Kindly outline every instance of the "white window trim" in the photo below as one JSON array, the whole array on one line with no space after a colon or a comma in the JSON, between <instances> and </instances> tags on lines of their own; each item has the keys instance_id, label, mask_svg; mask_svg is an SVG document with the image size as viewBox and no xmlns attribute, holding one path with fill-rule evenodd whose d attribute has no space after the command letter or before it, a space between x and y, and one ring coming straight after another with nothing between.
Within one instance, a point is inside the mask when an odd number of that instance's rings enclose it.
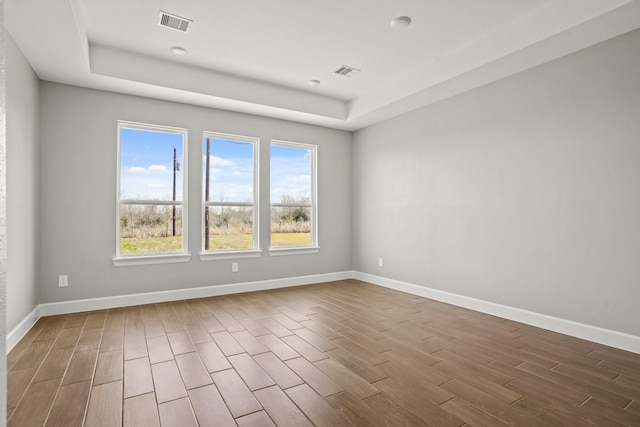
<instances>
[{"instance_id":1,"label":"white window trim","mask_svg":"<svg viewBox=\"0 0 640 427\"><path fill-rule=\"evenodd\" d=\"M117 145L116 194L116 254L112 259L115 266L127 266L170 263L185 262L190 260L191 255L188 251L188 193L187 189L188 177L188 154L188 129L175 127L118 120L117 125ZM178 134L183 135L183 162L182 166L183 178L183 196L181 201L137 200L121 200L120 196L121 156L121 132L122 128L154 131ZM180 206L182 210L182 252L135 255L120 255L120 204L132 204L173 205Z\"/></svg>"},{"instance_id":2,"label":"white window trim","mask_svg":"<svg viewBox=\"0 0 640 427\"><path fill-rule=\"evenodd\" d=\"M216 251L204 251L200 252L199 257L201 261L207 261L233 259L260 258L262 254L262 250L220 250Z\"/></svg>"},{"instance_id":3,"label":"white window trim","mask_svg":"<svg viewBox=\"0 0 640 427\"><path fill-rule=\"evenodd\" d=\"M320 252L320 246L298 246L296 247L277 247L269 249L269 256L286 256L291 255L314 254Z\"/></svg>"},{"instance_id":4,"label":"white window trim","mask_svg":"<svg viewBox=\"0 0 640 427\"><path fill-rule=\"evenodd\" d=\"M116 257L113 258L114 265L118 267L125 266L147 265L156 264L177 263L190 261L191 257L189 253L183 254L161 254L139 255Z\"/></svg>"},{"instance_id":5,"label":"white window trim","mask_svg":"<svg viewBox=\"0 0 640 427\"><path fill-rule=\"evenodd\" d=\"M311 227L311 236L312 240L310 245L304 246L276 247L271 247L271 218L269 222L269 240L270 244L269 253L270 256L282 256L291 255L312 254L319 253L320 249L319 243L318 224L318 209L317 186L317 145L313 144L304 143L272 139L270 147L274 145L288 147L301 148L311 150L311 198L311 216L312 220ZM271 216L271 207L281 205L281 203L273 203L269 202L269 213ZM307 205L299 205L302 206L309 206Z\"/></svg>"},{"instance_id":6,"label":"white window trim","mask_svg":"<svg viewBox=\"0 0 640 427\"><path fill-rule=\"evenodd\" d=\"M260 192L259 181L260 171L259 167L260 163L260 138L209 131L204 131L202 137L202 148L201 152L204 152L204 144L207 137L212 138L253 144L253 203L239 202L227 202L205 201L204 186L204 165L201 179L203 183L202 196L202 202L200 211L201 219L201 249L199 255L200 260L205 261L228 259L255 258L260 257L262 253L260 246L260 223L259 218L260 208L259 196ZM254 215L253 222L253 247L250 249L226 250L204 250L203 234L205 229L204 206L252 206Z\"/></svg>"}]
</instances>

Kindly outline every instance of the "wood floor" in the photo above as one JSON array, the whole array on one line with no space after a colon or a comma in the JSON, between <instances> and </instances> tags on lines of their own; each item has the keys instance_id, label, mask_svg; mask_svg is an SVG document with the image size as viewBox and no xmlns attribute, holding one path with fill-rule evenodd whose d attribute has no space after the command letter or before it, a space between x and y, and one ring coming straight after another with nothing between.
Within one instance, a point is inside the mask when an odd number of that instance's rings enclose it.
<instances>
[{"instance_id":1,"label":"wood floor","mask_svg":"<svg viewBox=\"0 0 640 427\"><path fill-rule=\"evenodd\" d=\"M449 426L553 425L640 426L640 355L573 338L511 321L352 280L316 285L42 318L8 355L8 426L213 426L283 426L416 425Z\"/></svg>"}]
</instances>

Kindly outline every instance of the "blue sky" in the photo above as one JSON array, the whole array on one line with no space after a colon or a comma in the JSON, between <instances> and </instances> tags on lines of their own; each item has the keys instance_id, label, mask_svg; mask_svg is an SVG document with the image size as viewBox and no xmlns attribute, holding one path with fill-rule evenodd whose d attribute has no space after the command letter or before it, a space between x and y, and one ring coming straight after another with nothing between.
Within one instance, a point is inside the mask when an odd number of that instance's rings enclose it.
<instances>
[{"instance_id":1,"label":"blue sky","mask_svg":"<svg viewBox=\"0 0 640 427\"><path fill-rule=\"evenodd\" d=\"M176 155L179 163L183 164L183 135L124 128L121 131L120 149L121 163L120 190L121 197L129 199L172 200L173 182L173 147L176 146ZM183 176L182 170L176 174L176 200L182 200Z\"/></svg>"},{"instance_id":2,"label":"blue sky","mask_svg":"<svg viewBox=\"0 0 640 427\"><path fill-rule=\"evenodd\" d=\"M172 200L173 161L173 147L176 147L178 163L183 164L183 148L182 135L124 128L121 131L120 151L121 159L121 197L127 199ZM211 138L210 167L210 201L253 202L253 144L221 139ZM271 202L280 202L284 194L295 197L310 195L310 150L279 146L271 146L271 169L270 173L271 185ZM176 175L176 200L181 200L182 194L183 173L182 168ZM203 170L205 165L206 144L204 139L202 147ZM201 193L204 195L204 184Z\"/></svg>"},{"instance_id":3,"label":"blue sky","mask_svg":"<svg viewBox=\"0 0 640 427\"><path fill-rule=\"evenodd\" d=\"M277 203L281 201L283 195L291 196L296 198L301 197L310 197L310 192L311 154L310 150L283 146L271 145L271 161L270 170L271 190L270 199L271 203Z\"/></svg>"},{"instance_id":4,"label":"blue sky","mask_svg":"<svg viewBox=\"0 0 640 427\"><path fill-rule=\"evenodd\" d=\"M214 138L210 138L211 147L210 152L210 201L243 202L253 202L253 144L244 142L233 141ZM206 137L203 141L203 169L205 168L206 154ZM203 183L203 196L205 190Z\"/></svg>"},{"instance_id":5,"label":"blue sky","mask_svg":"<svg viewBox=\"0 0 640 427\"><path fill-rule=\"evenodd\" d=\"M243 202L252 201L252 177L253 148L252 144L220 139L211 138L210 165L210 201L217 201ZM271 146L271 202L280 202L283 194L290 195L297 198L301 195L308 197L310 193L310 155L309 150L303 150L289 147ZM206 145L203 141L203 163L206 158Z\"/></svg>"}]
</instances>

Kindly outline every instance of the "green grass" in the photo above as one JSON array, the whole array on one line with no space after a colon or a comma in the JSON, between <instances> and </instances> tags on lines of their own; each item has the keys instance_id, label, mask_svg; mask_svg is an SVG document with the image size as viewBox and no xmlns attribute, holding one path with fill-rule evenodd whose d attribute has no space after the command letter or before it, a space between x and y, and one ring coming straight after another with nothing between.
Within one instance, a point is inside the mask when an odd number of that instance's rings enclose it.
<instances>
[{"instance_id":1,"label":"green grass","mask_svg":"<svg viewBox=\"0 0 640 427\"><path fill-rule=\"evenodd\" d=\"M210 235L210 245L209 250L228 250L251 249L253 246L253 234L234 234L230 235Z\"/></svg>"},{"instance_id":2,"label":"green grass","mask_svg":"<svg viewBox=\"0 0 640 427\"><path fill-rule=\"evenodd\" d=\"M123 255L135 255L150 254L171 253L180 252L182 245L182 236L168 237L144 238L120 238L120 253ZM253 234L242 234L238 235L212 235L210 238L210 250L227 250L250 249L252 245ZM311 244L310 233L271 233L271 246L276 247L307 246Z\"/></svg>"},{"instance_id":3,"label":"green grass","mask_svg":"<svg viewBox=\"0 0 640 427\"><path fill-rule=\"evenodd\" d=\"M272 247L278 247L301 246L309 246L311 243L311 235L308 231L307 233L271 233L271 243Z\"/></svg>"},{"instance_id":4,"label":"green grass","mask_svg":"<svg viewBox=\"0 0 640 427\"><path fill-rule=\"evenodd\" d=\"M167 237L147 238L120 238L120 254L125 255L155 254L162 253L173 253L181 251L182 243L182 236L171 236Z\"/></svg>"}]
</instances>

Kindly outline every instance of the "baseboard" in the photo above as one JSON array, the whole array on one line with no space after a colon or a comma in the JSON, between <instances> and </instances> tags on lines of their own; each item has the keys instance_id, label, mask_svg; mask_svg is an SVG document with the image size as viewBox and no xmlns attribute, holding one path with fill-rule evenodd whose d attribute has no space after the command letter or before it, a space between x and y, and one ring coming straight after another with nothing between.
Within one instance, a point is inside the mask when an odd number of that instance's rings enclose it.
<instances>
[{"instance_id":1,"label":"baseboard","mask_svg":"<svg viewBox=\"0 0 640 427\"><path fill-rule=\"evenodd\" d=\"M231 294L321 283L348 279L353 278L353 271L341 272L259 281L209 286L176 290L87 299L40 304L9 333L6 338L7 353L11 350L36 322L42 316L64 314L153 303Z\"/></svg>"},{"instance_id":2,"label":"baseboard","mask_svg":"<svg viewBox=\"0 0 640 427\"><path fill-rule=\"evenodd\" d=\"M460 295L400 281L360 272L354 272L353 278L392 289L466 308L527 324L560 333L640 354L640 337L628 334L555 317Z\"/></svg>"},{"instance_id":3,"label":"baseboard","mask_svg":"<svg viewBox=\"0 0 640 427\"><path fill-rule=\"evenodd\" d=\"M7 354L29 330L41 316L63 314L128 306L248 292L344 280L353 278L377 285L423 297L486 313L538 327L640 354L640 337L529 311L476 299L379 276L353 271L340 272L269 280L220 285L138 294L41 304L25 317L6 337Z\"/></svg>"},{"instance_id":4,"label":"baseboard","mask_svg":"<svg viewBox=\"0 0 640 427\"><path fill-rule=\"evenodd\" d=\"M246 292L274 289L348 279L353 277L353 271L340 272L269 280L219 285L155 292L78 300L40 304L40 315L43 316L72 313L145 304L232 294Z\"/></svg>"},{"instance_id":5,"label":"baseboard","mask_svg":"<svg viewBox=\"0 0 640 427\"><path fill-rule=\"evenodd\" d=\"M26 334L33 326L41 316L40 311L40 306L36 306L34 310L30 313L15 327L7 334L6 339L6 348L7 354Z\"/></svg>"}]
</instances>

